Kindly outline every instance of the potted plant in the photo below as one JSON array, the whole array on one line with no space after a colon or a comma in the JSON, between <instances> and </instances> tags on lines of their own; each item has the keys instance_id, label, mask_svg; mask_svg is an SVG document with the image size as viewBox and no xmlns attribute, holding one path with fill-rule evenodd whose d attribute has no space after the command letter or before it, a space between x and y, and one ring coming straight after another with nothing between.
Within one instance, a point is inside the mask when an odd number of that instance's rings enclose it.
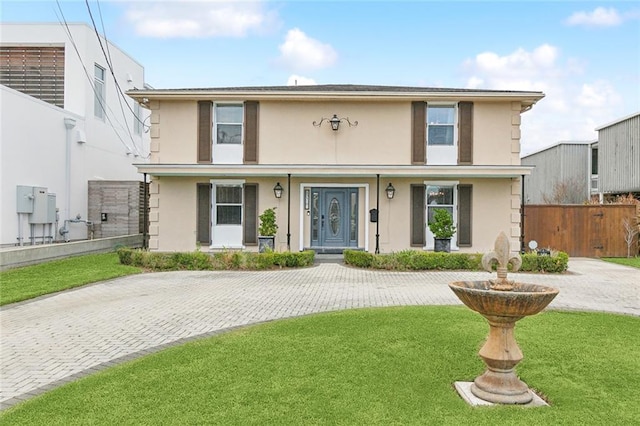
<instances>
[{"instance_id":1,"label":"potted plant","mask_svg":"<svg viewBox=\"0 0 640 426\"><path fill-rule=\"evenodd\" d=\"M446 209L435 209L434 212L433 220L428 224L429 228L434 235L434 252L450 252L450 245L451 237L455 234L456 230L452 216Z\"/></svg>"},{"instance_id":2,"label":"potted plant","mask_svg":"<svg viewBox=\"0 0 640 426\"><path fill-rule=\"evenodd\" d=\"M275 211L276 207L265 209L259 217L259 221L260 221L258 230L259 252L273 251L275 246L275 237L278 227L276 220L276 213Z\"/></svg>"}]
</instances>

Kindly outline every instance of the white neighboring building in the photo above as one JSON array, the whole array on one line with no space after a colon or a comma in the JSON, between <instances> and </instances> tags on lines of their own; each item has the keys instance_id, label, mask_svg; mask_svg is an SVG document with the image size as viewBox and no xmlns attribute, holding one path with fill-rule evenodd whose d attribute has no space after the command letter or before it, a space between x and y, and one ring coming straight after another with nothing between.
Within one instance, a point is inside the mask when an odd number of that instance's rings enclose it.
<instances>
[{"instance_id":1,"label":"white neighboring building","mask_svg":"<svg viewBox=\"0 0 640 426\"><path fill-rule=\"evenodd\" d=\"M68 239L84 239L88 237L87 226L81 221L66 224L69 233L63 236L57 230L65 226L65 221L76 218L87 219L88 180L143 180L132 164L146 162L149 152L149 135L147 131L148 113L124 93L129 89L145 87L143 66L114 45L97 36L93 29L85 24L4 24L0 26L0 198L0 244L4 245L29 244L32 236L37 243ZM110 58L110 67L101 48L99 40ZM122 93L118 89L111 73L112 68ZM43 194L55 194L55 198Z\"/></svg>"}]
</instances>

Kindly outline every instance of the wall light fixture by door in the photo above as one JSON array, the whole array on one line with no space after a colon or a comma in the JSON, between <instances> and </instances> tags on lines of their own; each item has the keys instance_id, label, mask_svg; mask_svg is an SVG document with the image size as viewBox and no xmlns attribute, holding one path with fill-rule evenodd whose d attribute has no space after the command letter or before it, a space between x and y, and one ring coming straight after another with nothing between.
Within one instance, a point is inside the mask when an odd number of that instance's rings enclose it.
<instances>
[{"instance_id":1,"label":"wall light fixture by door","mask_svg":"<svg viewBox=\"0 0 640 426\"><path fill-rule=\"evenodd\" d=\"M327 118L323 117L320 121L313 121L313 126L320 127L322 123L326 121L330 124L332 130L335 131L339 130L340 123L345 122L351 127L355 127L358 125L358 121L351 122L348 117L339 118L335 113L331 118Z\"/></svg>"},{"instance_id":2,"label":"wall light fixture by door","mask_svg":"<svg viewBox=\"0 0 640 426\"><path fill-rule=\"evenodd\" d=\"M387 197L390 200L394 198L395 193L395 189L391 183L389 183L385 190Z\"/></svg>"},{"instance_id":3,"label":"wall light fixture by door","mask_svg":"<svg viewBox=\"0 0 640 426\"><path fill-rule=\"evenodd\" d=\"M281 183L277 182L273 189L275 197L279 200L282 196L283 192L283 187L279 184Z\"/></svg>"}]
</instances>

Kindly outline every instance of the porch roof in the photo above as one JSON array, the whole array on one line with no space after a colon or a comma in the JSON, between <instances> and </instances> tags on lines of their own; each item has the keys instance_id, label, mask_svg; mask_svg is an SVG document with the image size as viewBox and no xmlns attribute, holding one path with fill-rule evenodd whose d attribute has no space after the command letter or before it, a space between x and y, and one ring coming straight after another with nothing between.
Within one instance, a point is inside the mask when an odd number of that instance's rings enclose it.
<instances>
[{"instance_id":1,"label":"porch roof","mask_svg":"<svg viewBox=\"0 0 640 426\"><path fill-rule=\"evenodd\" d=\"M194 164L140 163L135 165L140 173L145 173L155 176L231 177L280 177L289 174L296 177L370 177L378 175L385 177L425 178L512 178L530 174L534 167L530 166L510 165L473 165L469 166L447 165L323 165L299 165L277 164L260 165L232 164Z\"/></svg>"}]
</instances>

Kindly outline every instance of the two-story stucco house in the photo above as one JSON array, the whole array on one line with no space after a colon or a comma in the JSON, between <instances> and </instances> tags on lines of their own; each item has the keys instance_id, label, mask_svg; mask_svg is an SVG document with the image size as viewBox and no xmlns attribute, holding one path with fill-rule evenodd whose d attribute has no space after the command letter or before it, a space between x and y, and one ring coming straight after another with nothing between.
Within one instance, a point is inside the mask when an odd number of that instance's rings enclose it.
<instances>
[{"instance_id":1,"label":"two-story stucco house","mask_svg":"<svg viewBox=\"0 0 640 426\"><path fill-rule=\"evenodd\" d=\"M249 87L161 90L131 90L128 94L151 110L151 158L149 164L138 164L139 171L152 176L150 207L150 249L160 251L235 249L257 250L259 215L265 208L276 207L279 229L276 239L276 249L297 251L309 248L322 252L339 252L346 248L388 252L411 248L432 249L434 240L426 224L437 207L451 211L458 229L452 241L452 249L474 252L489 250L501 230L511 236L513 248L519 247L521 195L521 180L532 168L519 165L521 115L545 95L537 92L345 85L312 86Z\"/></svg>"}]
</instances>

